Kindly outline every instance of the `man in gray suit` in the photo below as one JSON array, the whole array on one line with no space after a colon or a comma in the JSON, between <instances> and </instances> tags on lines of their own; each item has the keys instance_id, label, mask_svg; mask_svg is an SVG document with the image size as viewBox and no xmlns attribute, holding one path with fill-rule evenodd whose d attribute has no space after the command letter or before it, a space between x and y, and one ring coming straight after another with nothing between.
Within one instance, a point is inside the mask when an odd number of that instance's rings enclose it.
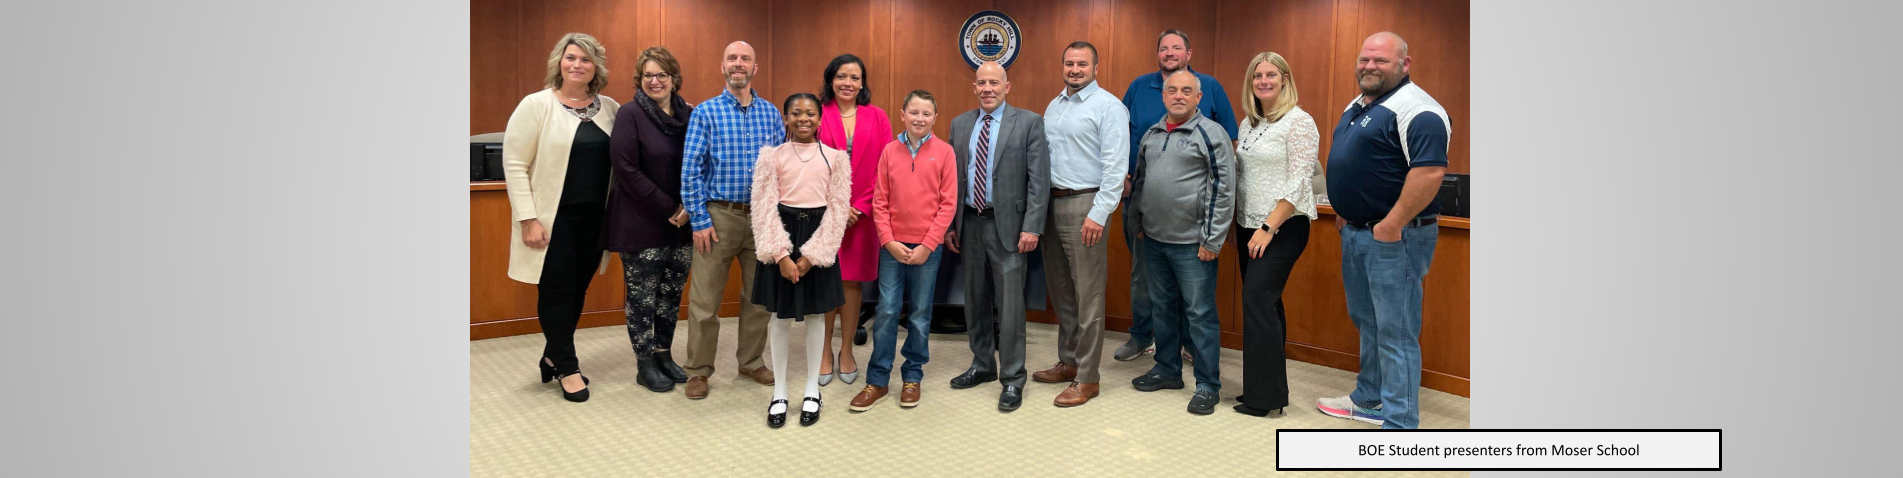
<instances>
[{"instance_id":1,"label":"man in gray suit","mask_svg":"<svg viewBox=\"0 0 1903 478\"><path fill-rule=\"evenodd\" d=\"M1028 253L1035 249L1045 224L1050 192L1049 155L1042 117L1030 111L1010 106L1004 102L1010 87L1004 68L995 62L986 62L976 70L974 89L981 107L953 119L950 138L958 159L960 208L944 243L960 254L967 281L965 307L973 363L968 371L950 381L953 389L967 389L996 379L1004 382L998 407L1005 412L1019 408L1027 375L1025 369L1025 285Z\"/></svg>"}]
</instances>

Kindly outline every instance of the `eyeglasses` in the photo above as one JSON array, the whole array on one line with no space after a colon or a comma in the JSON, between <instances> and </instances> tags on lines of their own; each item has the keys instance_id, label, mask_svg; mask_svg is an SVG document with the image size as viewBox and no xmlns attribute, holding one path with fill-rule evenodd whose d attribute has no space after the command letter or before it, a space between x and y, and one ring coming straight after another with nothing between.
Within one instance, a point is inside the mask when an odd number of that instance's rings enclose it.
<instances>
[{"instance_id":1,"label":"eyeglasses","mask_svg":"<svg viewBox=\"0 0 1903 478\"><path fill-rule=\"evenodd\" d=\"M665 79L670 80L672 79L672 75L665 73L645 73L640 75L640 78L644 81L656 81Z\"/></svg>"}]
</instances>

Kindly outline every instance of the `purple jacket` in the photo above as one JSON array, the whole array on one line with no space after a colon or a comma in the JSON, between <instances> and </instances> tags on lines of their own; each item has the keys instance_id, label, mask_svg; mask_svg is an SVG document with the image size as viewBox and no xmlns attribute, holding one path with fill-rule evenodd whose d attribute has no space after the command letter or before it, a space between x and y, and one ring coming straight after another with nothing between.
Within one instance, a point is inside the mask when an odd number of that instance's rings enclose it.
<instances>
[{"instance_id":1,"label":"purple jacket","mask_svg":"<svg viewBox=\"0 0 1903 478\"><path fill-rule=\"evenodd\" d=\"M616 117L617 128L611 137L610 150L614 183L608 200L601 244L604 249L617 252L635 253L649 248L687 244L691 239L691 229L685 225L677 227L667 221L681 204L681 174L686 123L692 110L677 94L672 97L673 115L658 121L647 112L652 102L638 91L637 98L621 108Z\"/></svg>"}]
</instances>

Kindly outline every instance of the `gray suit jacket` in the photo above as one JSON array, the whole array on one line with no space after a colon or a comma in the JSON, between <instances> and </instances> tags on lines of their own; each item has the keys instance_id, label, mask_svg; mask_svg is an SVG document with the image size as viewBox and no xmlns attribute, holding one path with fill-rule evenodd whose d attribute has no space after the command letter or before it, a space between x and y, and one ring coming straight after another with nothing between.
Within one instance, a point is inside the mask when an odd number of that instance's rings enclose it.
<instances>
[{"instance_id":1,"label":"gray suit jacket","mask_svg":"<svg viewBox=\"0 0 1903 478\"><path fill-rule=\"evenodd\" d=\"M999 242L1006 251L1016 250L1019 232L1042 233L1050 198L1050 180L1049 153L1042 116L1007 104L1001 110L1002 121L995 145L989 156L997 164L992 193ZM960 232L969 210L967 204L972 179L968 173L972 160L972 135L981 111L974 109L956 117L952 122L950 140L955 150L958 167L959 211L952 226L953 234Z\"/></svg>"}]
</instances>

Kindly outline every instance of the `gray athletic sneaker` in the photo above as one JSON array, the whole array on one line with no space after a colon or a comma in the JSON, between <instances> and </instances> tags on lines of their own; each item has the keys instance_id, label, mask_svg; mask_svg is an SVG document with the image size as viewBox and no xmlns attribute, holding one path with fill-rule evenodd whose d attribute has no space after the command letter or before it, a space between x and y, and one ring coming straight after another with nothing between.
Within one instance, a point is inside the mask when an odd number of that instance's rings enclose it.
<instances>
[{"instance_id":1,"label":"gray athletic sneaker","mask_svg":"<svg viewBox=\"0 0 1903 478\"><path fill-rule=\"evenodd\" d=\"M1152 341L1137 341L1133 339L1120 346L1113 354L1114 359L1120 361L1128 361L1136 359L1139 355L1147 355L1155 353L1155 348Z\"/></svg>"}]
</instances>

